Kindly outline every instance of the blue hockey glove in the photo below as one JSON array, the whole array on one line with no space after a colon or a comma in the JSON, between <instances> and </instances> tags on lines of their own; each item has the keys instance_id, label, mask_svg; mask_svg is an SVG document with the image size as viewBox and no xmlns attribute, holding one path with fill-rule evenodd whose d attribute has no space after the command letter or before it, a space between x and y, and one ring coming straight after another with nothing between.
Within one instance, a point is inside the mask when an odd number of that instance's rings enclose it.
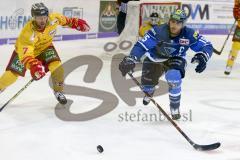
<instances>
[{"instance_id":1,"label":"blue hockey glove","mask_svg":"<svg viewBox=\"0 0 240 160\"><path fill-rule=\"evenodd\" d=\"M203 72L205 70L207 63L208 59L206 54L204 53L198 53L192 58L191 63L198 63L198 64L195 69L196 72L199 73Z\"/></svg>"},{"instance_id":2,"label":"blue hockey glove","mask_svg":"<svg viewBox=\"0 0 240 160\"><path fill-rule=\"evenodd\" d=\"M126 56L119 65L119 70L121 71L122 75L122 76L126 76L127 73L131 71L133 72L133 70L135 67L135 65L136 57L132 56Z\"/></svg>"}]
</instances>

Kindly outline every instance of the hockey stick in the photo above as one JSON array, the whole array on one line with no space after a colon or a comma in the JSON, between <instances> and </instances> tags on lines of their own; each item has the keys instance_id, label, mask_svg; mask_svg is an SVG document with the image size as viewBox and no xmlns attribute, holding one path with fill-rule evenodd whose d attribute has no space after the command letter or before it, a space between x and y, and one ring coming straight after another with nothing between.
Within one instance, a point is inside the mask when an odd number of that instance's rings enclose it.
<instances>
[{"instance_id":1,"label":"hockey stick","mask_svg":"<svg viewBox=\"0 0 240 160\"><path fill-rule=\"evenodd\" d=\"M220 147L221 143L219 143L219 142L207 145L200 145L193 142L181 129L168 115L156 101L152 98L151 99L151 100L160 111L160 112L164 114L164 115L172 124L182 135L194 148L195 149L201 151L207 151L216 149ZM140 88L147 96L152 97L149 94L143 91L143 86L138 82L136 78L133 77L132 73L128 73L128 74L132 79Z\"/></svg>"},{"instance_id":2,"label":"hockey stick","mask_svg":"<svg viewBox=\"0 0 240 160\"><path fill-rule=\"evenodd\" d=\"M221 55L222 52L231 34L234 27L235 27L236 21L237 20L235 20L226 38L220 51L218 51L214 48L213 47L213 52L217 54L217 55Z\"/></svg>"},{"instance_id":3,"label":"hockey stick","mask_svg":"<svg viewBox=\"0 0 240 160\"><path fill-rule=\"evenodd\" d=\"M11 102L16 98L17 98L17 96L25 90L34 80L35 79L32 79L21 89L10 99L0 108L0 112Z\"/></svg>"}]
</instances>

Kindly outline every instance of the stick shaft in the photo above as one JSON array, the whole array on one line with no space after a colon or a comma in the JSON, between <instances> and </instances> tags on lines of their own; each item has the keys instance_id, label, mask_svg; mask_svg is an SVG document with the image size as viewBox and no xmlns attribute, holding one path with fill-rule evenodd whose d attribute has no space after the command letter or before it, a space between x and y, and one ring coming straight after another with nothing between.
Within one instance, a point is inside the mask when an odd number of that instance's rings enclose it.
<instances>
[{"instance_id":1,"label":"stick shaft","mask_svg":"<svg viewBox=\"0 0 240 160\"><path fill-rule=\"evenodd\" d=\"M10 99L0 108L0 112L10 103L15 99L29 86L34 80L32 79L22 88Z\"/></svg>"},{"instance_id":2,"label":"stick shaft","mask_svg":"<svg viewBox=\"0 0 240 160\"><path fill-rule=\"evenodd\" d=\"M234 28L237 21L235 20L226 38L224 42L220 51L217 51L214 47L213 52L214 52L219 55L221 55L222 52L225 47L226 44L233 30L233 28Z\"/></svg>"},{"instance_id":3,"label":"stick shaft","mask_svg":"<svg viewBox=\"0 0 240 160\"><path fill-rule=\"evenodd\" d=\"M169 116L156 101L152 98L151 99L151 100L154 104L160 111L160 112L164 114L164 115L168 120L182 135L193 147L195 144L182 130ZM147 96L152 97L146 92L144 92L143 87L131 73L128 73L128 74L132 79L140 88Z\"/></svg>"}]
</instances>

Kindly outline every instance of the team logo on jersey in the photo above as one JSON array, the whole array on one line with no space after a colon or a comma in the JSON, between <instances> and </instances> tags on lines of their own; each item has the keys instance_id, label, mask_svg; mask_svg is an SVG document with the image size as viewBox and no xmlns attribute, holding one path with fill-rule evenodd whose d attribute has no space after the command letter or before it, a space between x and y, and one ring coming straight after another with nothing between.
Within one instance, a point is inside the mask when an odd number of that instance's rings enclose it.
<instances>
[{"instance_id":1,"label":"team logo on jersey","mask_svg":"<svg viewBox=\"0 0 240 160\"><path fill-rule=\"evenodd\" d=\"M169 47L164 47L165 53L166 53L165 56L169 56L175 52L177 50L175 48Z\"/></svg>"},{"instance_id":2,"label":"team logo on jersey","mask_svg":"<svg viewBox=\"0 0 240 160\"><path fill-rule=\"evenodd\" d=\"M194 38L197 39L198 39L198 34L199 34L196 30L193 35Z\"/></svg>"},{"instance_id":3,"label":"team logo on jersey","mask_svg":"<svg viewBox=\"0 0 240 160\"><path fill-rule=\"evenodd\" d=\"M55 19L49 23L51 24L49 25L53 25L52 26L56 24L58 21L59 20Z\"/></svg>"},{"instance_id":4,"label":"team logo on jersey","mask_svg":"<svg viewBox=\"0 0 240 160\"><path fill-rule=\"evenodd\" d=\"M54 36L56 33L56 29L55 29L51 31L50 30L49 35Z\"/></svg>"},{"instance_id":5,"label":"team logo on jersey","mask_svg":"<svg viewBox=\"0 0 240 160\"><path fill-rule=\"evenodd\" d=\"M179 39L179 44L182 45L189 45L190 43L189 39L186 39L183 38Z\"/></svg>"}]
</instances>

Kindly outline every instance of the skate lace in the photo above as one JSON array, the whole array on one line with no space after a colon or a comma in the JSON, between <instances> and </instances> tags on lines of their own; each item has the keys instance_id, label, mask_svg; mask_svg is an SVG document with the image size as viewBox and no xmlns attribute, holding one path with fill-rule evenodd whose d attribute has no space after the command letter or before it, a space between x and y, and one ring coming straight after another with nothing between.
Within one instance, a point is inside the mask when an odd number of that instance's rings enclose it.
<instances>
[{"instance_id":1,"label":"skate lace","mask_svg":"<svg viewBox=\"0 0 240 160\"><path fill-rule=\"evenodd\" d=\"M65 99L65 97L63 93L61 92L55 92L55 94L56 98Z\"/></svg>"}]
</instances>

